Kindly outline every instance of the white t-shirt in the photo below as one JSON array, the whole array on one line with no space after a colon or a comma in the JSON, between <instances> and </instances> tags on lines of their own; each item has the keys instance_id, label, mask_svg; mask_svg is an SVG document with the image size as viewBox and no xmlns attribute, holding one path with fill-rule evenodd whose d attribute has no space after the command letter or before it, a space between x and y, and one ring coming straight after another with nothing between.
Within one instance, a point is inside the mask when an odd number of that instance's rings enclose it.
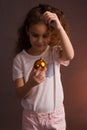
<instances>
[{"instance_id":1,"label":"white t-shirt","mask_svg":"<svg viewBox=\"0 0 87 130\"><path fill-rule=\"evenodd\" d=\"M29 95L27 98L22 99L21 103L24 109L31 110L29 111L44 112L51 112L55 110L55 109L59 107L63 104L63 100L64 98L62 85L61 81L60 68L60 64L62 64L66 66L68 65L69 61L65 62L66 61L61 61L59 58L57 48L56 46L55 46L52 51L49 46L47 48L41 55L35 56L30 55L24 50L17 55L14 59L13 66L13 80L16 80L18 78L24 77L26 83L28 81L29 75L31 71L35 61L40 58L42 58L46 61L47 67L46 77L45 81L44 81L40 84L30 90Z\"/></svg>"}]
</instances>

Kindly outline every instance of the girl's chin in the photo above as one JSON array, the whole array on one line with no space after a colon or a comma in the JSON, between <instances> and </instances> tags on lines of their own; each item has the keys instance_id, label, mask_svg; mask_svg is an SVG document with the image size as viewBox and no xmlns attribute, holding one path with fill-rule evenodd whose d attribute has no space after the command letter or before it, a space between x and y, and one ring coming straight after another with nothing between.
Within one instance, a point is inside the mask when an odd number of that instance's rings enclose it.
<instances>
[{"instance_id":1,"label":"girl's chin","mask_svg":"<svg viewBox=\"0 0 87 130\"><path fill-rule=\"evenodd\" d=\"M38 48L38 51L43 52L46 48L47 47L43 48Z\"/></svg>"}]
</instances>

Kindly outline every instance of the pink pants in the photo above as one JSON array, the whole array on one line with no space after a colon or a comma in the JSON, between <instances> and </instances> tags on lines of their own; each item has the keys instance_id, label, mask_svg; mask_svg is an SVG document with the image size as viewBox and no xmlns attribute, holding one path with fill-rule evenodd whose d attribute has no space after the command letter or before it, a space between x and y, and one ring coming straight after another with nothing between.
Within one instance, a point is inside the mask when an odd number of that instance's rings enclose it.
<instances>
[{"instance_id":1,"label":"pink pants","mask_svg":"<svg viewBox=\"0 0 87 130\"><path fill-rule=\"evenodd\" d=\"M31 112L24 110L23 113L22 128L22 130L65 130L66 128L65 115L64 111L64 107L63 106L59 108L53 112L49 113L41 113Z\"/></svg>"}]
</instances>

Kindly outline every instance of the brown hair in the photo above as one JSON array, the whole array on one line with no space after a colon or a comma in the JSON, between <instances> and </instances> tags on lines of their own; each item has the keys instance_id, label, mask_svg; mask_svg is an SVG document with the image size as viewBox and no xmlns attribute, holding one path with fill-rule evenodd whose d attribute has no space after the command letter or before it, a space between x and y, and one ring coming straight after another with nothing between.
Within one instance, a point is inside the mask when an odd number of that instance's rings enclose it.
<instances>
[{"instance_id":1,"label":"brown hair","mask_svg":"<svg viewBox=\"0 0 87 130\"><path fill-rule=\"evenodd\" d=\"M16 50L15 49L16 53L16 54L22 51L23 49L28 50L30 47L31 49L31 44L29 40L29 37L27 36L26 29L28 29L32 26L31 25L39 23L41 20L42 19L40 19L44 12L49 11L57 14L58 17L62 25L66 32L67 34L68 32L68 27L65 21L64 15L63 11L60 10L56 8L49 5L47 5L39 4L39 5L31 9L28 13L23 23L19 29L18 30L18 39L16 43L17 43ZM60 40L56 33L54 29L50 28L49 28L51 32L52 36L51 34L51 42L56 43L54 44L58 44L60 41Z\"/></svg>"}]
</instances>

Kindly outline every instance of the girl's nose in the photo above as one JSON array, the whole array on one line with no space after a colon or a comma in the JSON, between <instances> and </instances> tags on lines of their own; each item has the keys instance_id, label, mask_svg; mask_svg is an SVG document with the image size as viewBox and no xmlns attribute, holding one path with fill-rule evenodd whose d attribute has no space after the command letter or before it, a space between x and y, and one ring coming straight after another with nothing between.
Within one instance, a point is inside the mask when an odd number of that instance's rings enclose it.
<instances>
[{"instance_id":1,"label":"girl's nose","mask_svg":"<svg viewBox=\"0 0 87 130\"><path fill-rule=\"evenodd\" d=\"M38 39L38 43L42 43L43 39L44 38L40 37Z\"/></svg>"}]
</instances>

